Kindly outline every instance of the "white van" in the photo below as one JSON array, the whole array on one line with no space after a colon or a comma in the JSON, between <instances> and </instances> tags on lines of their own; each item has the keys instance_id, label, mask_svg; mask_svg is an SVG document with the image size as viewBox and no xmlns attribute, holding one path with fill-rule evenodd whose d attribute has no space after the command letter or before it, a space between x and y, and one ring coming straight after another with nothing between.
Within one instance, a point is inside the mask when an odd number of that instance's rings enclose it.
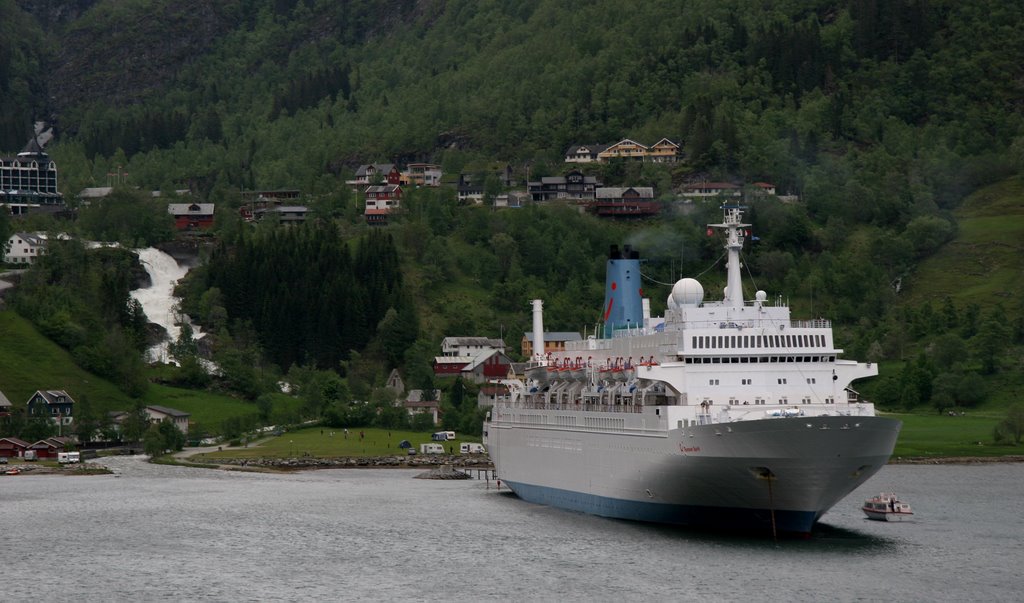
<instances>
[{"instance_id":1,"label":"white van","mask_svg":"<svg viewBox=\"0 0 1024 603\"><path fill-rule=\"evenodd\" d=\"M485 454L486 450L482 444L478 443L464 443L460 444L460 454Z\"/></svg>"},{"instance_id":2,"label":"white van","mask_svg":"<svg viewBox=\"0 0 1024 603\"><path fill-rule=\"evenodd\" d=\"M443 445L434 443L424 443L420 445L420 454L443 454L445 451Z\"/></svg>"}]
</instances>

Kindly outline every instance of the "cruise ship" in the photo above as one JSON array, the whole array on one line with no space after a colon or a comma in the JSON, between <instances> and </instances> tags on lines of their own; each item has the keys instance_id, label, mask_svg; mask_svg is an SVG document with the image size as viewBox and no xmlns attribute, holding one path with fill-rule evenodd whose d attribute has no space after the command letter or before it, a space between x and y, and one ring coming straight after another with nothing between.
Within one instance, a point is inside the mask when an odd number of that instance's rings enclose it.
<instances>
[{"instance_id":1,"label":"cruise ship","mask_svg":"<svg viewBox=\"0 0 1024 603\"><path fill-rule=\"evenodd\" d=\"M511 395L491 408L484 425L484 437L500 482L525 501L614 518L716 529L808 534L819 518L888 462L901 426L900 421L876 416L875 409L849 386L854 380L878 374L876 365L841 358L828 320L794 321L782 299L771 302L764 290L744 299L740 255L750 225L743 223L742 206L724 206L722 223L708 225L709 233L724 237L728 281L721 301L706 301L700 282L686 277L673 284L663 317L651 317L649 299L643 298L640 255L629 247L612 248L608 262L602 330L545 355L542 300L533 300L533 355L523 378L503 380Z\"/></svg>"}]
</instances>

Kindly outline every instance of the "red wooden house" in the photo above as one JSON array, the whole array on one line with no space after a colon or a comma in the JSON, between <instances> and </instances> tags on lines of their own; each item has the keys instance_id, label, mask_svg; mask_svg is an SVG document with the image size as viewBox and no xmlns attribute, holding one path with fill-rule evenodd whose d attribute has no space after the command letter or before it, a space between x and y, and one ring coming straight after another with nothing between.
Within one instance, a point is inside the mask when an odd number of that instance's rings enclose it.
<instances>
[{"instance_id":1,"label":"red wooden house","mask_svg":"<svg viewBox=\"0 0 1024 603\"><path fill-rule=\"evenodd\" d=\"M168 205L168 212L174 217L176 228L181 231L190 230L204 230L213 228L215 204L209 203L173 203Z\"/></svg>"},{"instance_id":2,"label":"red wooden house","mask_svg":"<svg viewBox=\"0 0 1024 603\"><path fill-rule=\"evenodd\" d=\"M24 455L24 451L28 449L30 445L29 443L14 437L0 438L0 457L5 458L22 458Z\"/></svg>"}]
</instances>

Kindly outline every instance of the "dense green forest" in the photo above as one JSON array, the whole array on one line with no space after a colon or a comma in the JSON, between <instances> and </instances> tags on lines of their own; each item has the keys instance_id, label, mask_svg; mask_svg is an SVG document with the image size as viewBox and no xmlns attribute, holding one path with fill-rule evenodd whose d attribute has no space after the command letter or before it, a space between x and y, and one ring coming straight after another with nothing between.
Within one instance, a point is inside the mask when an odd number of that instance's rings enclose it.
<instances>
[{"instance_id":1,"label":"dense green forest","mask_svg":"<svg viewBox=\"0 0 1024 603\"><path fill-rule=\"evenodd\" d=\"M292 369L320 411L350 396L368 399L392 367L402 367L415 387L437 386L426 368L443 335L503 336L513 347L528 325L526 300L543 296L548 327L581 331L597 322L605 253L610 243L631 243L643 252L654 311L660 311L673 279L700 274L708 291L720 291L721 271L708 270L722 252L702 228L716 217L716 206L681 203L677 186L690 180L768 181L801 200L796 206L751 199L749 215L759 240L743 253L756 287L788 296L797 314L832 317L848 355L886 363L885 377L865 386L872 398L890 408L984 404L985 394L1013 395L1023 340L1019 250L1024 140L1024 4L994 0L828 0L752 4L735 0L564 3L553 0L381 0L356 3L310 0L57 1L43 4L0 0L0 149L18 150L35 118L55 123L58 139L49 149L61 169L61 188L70 200L83 187L107 184L109 172L128 172L131 186L164 191L185 188L218 205L217 241L206 264L183 287L186 309L217 333L221 352L247 350L234 365L260 365L265 377L228 378L229 386L251 399ZM632 139L649 143L666 136L682 144L685 160L675 165L621 164L588 167L606 183L654 186L665 210L660 218L637 223L607 222L560 205L509 211L459 206L451 190L410 190L386 234L366 234L359 197L342 184L359 164L380 161L436 160L449 175L494 162L510 165L519 180L565 173L562 157L571 144ZM129 202L82 208L76 225L21 224L66 230L99 239L149 244L169 235L156 202L126 196ZM290 231L265 225L251 232L236 219L241 190L299 188L316 224ZM972 250L998 232L1010 253L978 257L992 286L981 295L939 285L952 248ZM977 377L998 387L959 385ZM345 377L344 393L327 372Z\"/></svg>"}]
</instances>

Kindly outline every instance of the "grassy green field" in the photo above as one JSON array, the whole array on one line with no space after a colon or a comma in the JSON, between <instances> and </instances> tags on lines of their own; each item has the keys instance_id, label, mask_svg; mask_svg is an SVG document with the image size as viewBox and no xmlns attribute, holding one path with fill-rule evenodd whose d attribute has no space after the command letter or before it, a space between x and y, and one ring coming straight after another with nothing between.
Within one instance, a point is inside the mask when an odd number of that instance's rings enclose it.
<instances>
[{"instance_id":1,"label":"grassy green field","mask_svg":"<svg viewBox=\"0 0 1024 603\"><path fill-rule=\"evenodd\" d=\"M959 227L956 238L920 264L907 285L905 302L914 305L930 300L935 304L949 295L959 306L974 302L984 307L1001 303L1011 305L1018 303L1024 293L1024 281L1021 277L1024 264L1024 178L1016 177L990 186L973 193L955 213Z\"/></svg>"},{"instance_id":2,"label":"grassy green field","mask_svg":"<svg viewBox=\"0 0 1024 603\"><path fill-rule=\"evenodd\" d=\"M28 321L11 311L1 311L0 316L0 389L14 405L24 404L37 389L65 389L73 398L81 400L84 395L99 412L131 409L138 401L145 405L161 405L192 413L192 419L206 429L219 430L222 421L229 418L256 415L256 405L239 399L206 391L181 389L153 383L140 401L132 399L111 383L79 368L69 353L36 331ZM283 395L275 398L275 411L300 404L298 400Z\"/></svg>"},{"instance_id":3,"label":"grassy green field","mask_svg":"<svg viewBox=\"0 0 1024 603\"><path fill-rule=\"evenodd\" d=\"M992 457L1024 454L1024 447L1008 445L996 445L993 441L993 429L999 420L991 416L969 413L965 416L959 416L908 414L887 414L886 416L902 420L904 424L896 445L893 457Z\"/></svg>"},{"instance_id":4,"label":"grassy green field","mask_svg":"<svg viewBox=\"0 0 1024 603\"><path fill-rule=\"evenodd\" d=\"M81 369L74 362L69 353L36 331L30 323L10 310L0 312L0 389L14 405L24 404L35 391L42 389L64 389L76 399L84 395L96 406L104 410L115 410L131 407L131 399L112 384Z\"/></svg>"},{"instance_id":5,"label":"grassy green field","mask_svg":"<svg viewBox=\"0 0 1024 603\"><path fill-rule=\"evenodd\" d=\"M430 432L392 431L374 428L351 428L346 438L343 429L322 428L316 427L287 432L280 436L274 436L243 449L233 449L207 454L195 455L190 459L201 462L211 458L292 458L306 456L327 458L340 457L372 457L407 454L397 446L403 440L408 440L418 451L421 443L432 443ZM458 435L455 441L440 442L447 452L450 446L454 453L458 453L460 443L481 441L478 437ZM360 438L360 432L365 436Z\"/></svg>"}]
</instances>

